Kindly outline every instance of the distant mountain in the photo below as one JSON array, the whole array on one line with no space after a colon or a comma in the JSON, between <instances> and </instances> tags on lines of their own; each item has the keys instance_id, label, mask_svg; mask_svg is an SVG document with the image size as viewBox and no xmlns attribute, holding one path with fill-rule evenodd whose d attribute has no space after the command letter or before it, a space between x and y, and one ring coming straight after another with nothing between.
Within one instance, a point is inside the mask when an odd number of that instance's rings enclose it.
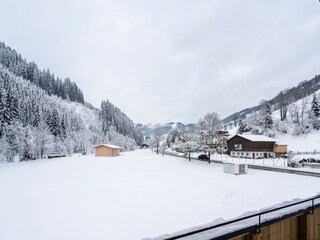
<instances>
[{"instance_id":1,"label":"distant mountain","mask_svg":"<svg viewBox=\"0 0 320 240\"><path fill-rule=\"evenodd\" d=\"M193 126L193 124L188 124L186 125L180 122L171 122L164 124L160 125L160 130L163 135L167 134L172 130L176 128L176 129L180 130L184 130ZM145 136L151 137L153 134L156 127L155 125L149 124L145 125L140 123L136 123L138 124L135 124L135 127Z\"/></svg>"},{"instance_id":2,"label":"distant mountain","mask_svg":"<svg viewBox=\"0 0 320 240\"><path fill-rule=\"evenodd\" d=\"M241 116L245 116L254 112L258 111L260 107L256 106L255 107L247 108L238 112L232 114L222 120L223 123L227 123L232 121L235 120L239 119Z\"/></svg>"}]
</instances>

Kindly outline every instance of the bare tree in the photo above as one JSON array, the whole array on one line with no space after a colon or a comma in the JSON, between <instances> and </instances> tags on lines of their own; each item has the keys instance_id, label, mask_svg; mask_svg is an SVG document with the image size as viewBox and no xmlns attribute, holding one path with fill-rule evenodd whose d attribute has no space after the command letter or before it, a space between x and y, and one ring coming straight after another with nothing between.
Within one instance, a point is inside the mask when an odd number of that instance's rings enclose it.
<instances>
[{"instance_id":1,"label":"bare tree","mask_svg":"<svg viewBox=\"0 0 320 240\"><path fill-rule=\"evenodd\" d=\"M159 149L161 137L163 134L163 130L161 126L159 125L161 124L156 124L158 125L155 125L153 133L153 144L156 148L157 155L159 153Z\"/></svg>"},{"instance_id":2,"label":"bare tree","mask_svg":"<svg viewBox=\"0 0 320 240\"><path fill-rule=\"evenodd\" d=\"M304 125L304 123L305 113L307 109L306 107L309 101L309 97L308 96L306 97L301 99L301 115L300 113L301 119L301 124Z\"/></svg>"},{"instance_id":3,"label":"bare tree","mask_svg":"<svg viewBox=\"0 0 320 240\"><path fill-rule=\"evenodd\" d=\"M209 135L211 135L217 130L222 128L222 126L221 122L219 118L219 115L215 112L211 112L213 113L207 113L204 117L199 119L198 124L198 125L201 130L205 130L207 131Z\"/></svg>"},{"instance_id":4,"label":"bare tree","mask_svg":"<svg viewBox=\"0 0 320 240\"><path fill-rule=\"evenodd\" d=\"M279 94L279 100L278 105L280 112L280 120L283 121L287 118L288 106L290 102L289 96L287 93L286 95L284 91L281 91Z\"/></svg>"},{"instance_id":5,"label":"bare tree","mask_svg":"<svg viewBox=\"0 0 320 240\"><path fill-rule=\"evenodd\" d=\"M291 104L291 105L289 109L289 113L291 117L292 121L298 125L300 125L300 118L299 109L296 103L295 103Z\"/></svg>"},{"instance_id":6,"label":"bare tree","mask_svg":"<svg viewBox=\"0 0 320 240\"><path fill-rule=\"evenodd\" d=\"M309 97L304 97L306 98L303 98L299 101L290 105L289 112L290 116L292 120L296 125L295 129L296 133L294 134L298 135L302 133L305 133L309 131L310 120L307 114L306 113L308 110L307 106L309 101Z\"/></svg>"},{"instance_id":7,"label":"bare tree","mask_svg":"<svg viewBox=\"0 0 320 240\"><path fill-rule=\"evenodd\" d=\"M201 142L204 144L212 143L212 142L215 132L223 127L219 118L219 115L215 112L211 112L213 113L207 113L204 117L199 119L198 124L197 124L200 131L201 137Z\"/></svg>"}]
</instances>

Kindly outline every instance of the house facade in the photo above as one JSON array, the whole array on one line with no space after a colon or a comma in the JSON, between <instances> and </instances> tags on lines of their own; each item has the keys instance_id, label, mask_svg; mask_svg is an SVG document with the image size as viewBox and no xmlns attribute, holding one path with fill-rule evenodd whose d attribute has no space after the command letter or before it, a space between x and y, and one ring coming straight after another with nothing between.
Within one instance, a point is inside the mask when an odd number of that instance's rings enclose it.
<instances>
[{"instance_id":1,"label":"house facade","mask_svg":"<svg viewBox=\"0 0 320 240\"><path fill-rule=\"evenodd\" d=\"M209 134L205 131L201 132L201 141L206 149L220 153L226 152L227 150L227 143L226 141L229 137L229 132L224 130L218 130L220 131L216 131L213 133Z\"/></svg>"},{"instance_id":2,"label":"house facade","mask_svg":"<svg viewBox=\"0 0 320 240\"><path fill-rule=\"evenodd\" d=\"M105 144L101 144L94 147L95 148L96 156L117 156L121 153L120 152L121 147L115 145Z\"/></svg>"},{"instance_id":3,"label":"house facade","mask_svg":"<svg viewBox=\"0 0 320 240\"><path fill-rule=\"evenodd\" d=\"M230 135L228 131L222 130L220 130L215 132L215 136L213 140L214 147L218 153L222 153L227 151L228 147L227 146L227 141Z\"/></svg>"},{"instance_id":4,"label":"house facade","mask_svg":"<svg viewBox=\"0 0 320 240\"><path fill-rule=\"evenodd\" d=\"M272 138L260 135L236 135L227 140L228 151L230 152L230 156L233 157L248 158L252 159L267 158L271 158L275 157L274 147L277 140Z\"/></svg>"}]
</instances>

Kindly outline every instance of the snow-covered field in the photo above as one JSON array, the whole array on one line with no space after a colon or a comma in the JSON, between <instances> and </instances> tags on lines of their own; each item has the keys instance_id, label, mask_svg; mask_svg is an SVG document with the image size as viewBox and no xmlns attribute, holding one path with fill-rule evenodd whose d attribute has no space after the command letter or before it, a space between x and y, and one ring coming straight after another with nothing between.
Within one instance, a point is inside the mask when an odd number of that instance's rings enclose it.
<instances>
[{"instance_id":1,"label":"snow-covered field","mask_svg":"<svg viewBox=\"0 0 320 240\"><path fill-rule=\"evenodd\" d=\"M110 158L87 156L43 160L0 165L0 240L9 240L30 239L34 240L107 239L138 239L156 236L207 223L219 218L227 219L239 216L246 212L260 209L293 199L310 197L320 192L320 182L318 178L249 169L249 174L237 176L223 173L222 165L196 161L189 162L185 159L168 156L156 155L149 150L138 150L133 152L123 153L118 157Z\"/></svg>"}]
</instances>

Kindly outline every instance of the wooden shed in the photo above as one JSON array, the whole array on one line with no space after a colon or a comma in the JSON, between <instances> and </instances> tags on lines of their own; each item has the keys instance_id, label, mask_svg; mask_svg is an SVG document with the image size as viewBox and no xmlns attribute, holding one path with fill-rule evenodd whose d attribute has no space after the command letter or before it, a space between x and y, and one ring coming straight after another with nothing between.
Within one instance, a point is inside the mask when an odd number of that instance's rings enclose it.
<instances>
[{"instance_id":1,"label":"wooden shed","mask_svg":"<svg viewBox=\"0 0 320 240\"><path fill-rule=\"evenodd\" d=\"M96 156L117 156L121 153L120 152L121 147L115 145L105 144L99 144L101 145L94 146L96 154Z\"/></svg>"},{"instance_id":2,"label":"wooden shed","mask_svg":"<svg viewBox=\"0 0 320 240\"><path fill-rule=\"evenodd\" d=\"M288 151L287 146L288 145L280 144L275 144L274 147L274 152L276 156L276 157L280 157L286 155Z\"/></svg>"}]
</instances>

